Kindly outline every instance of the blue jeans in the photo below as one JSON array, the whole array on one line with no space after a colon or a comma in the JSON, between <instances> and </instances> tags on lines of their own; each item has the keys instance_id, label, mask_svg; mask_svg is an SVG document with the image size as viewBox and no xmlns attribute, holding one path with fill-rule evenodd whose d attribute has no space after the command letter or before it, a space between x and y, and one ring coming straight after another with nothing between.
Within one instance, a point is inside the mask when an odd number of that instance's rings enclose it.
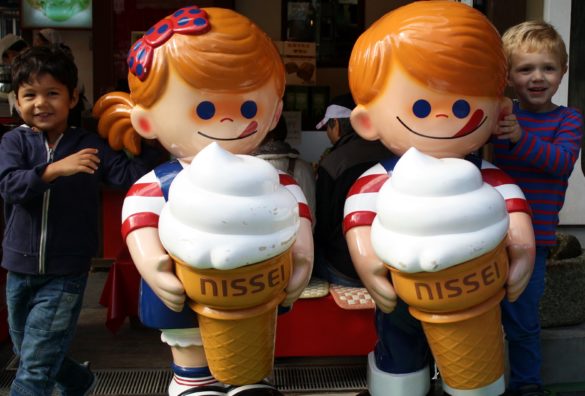
<instances>
[{"instance_id":1,"label":"blue jeans","mask_svg":"<svg viewBox=\"0 0 585 396\"><path fill-rule=\"evenodd\" d=\"M549 248L537 247L534 269L527 287L517 300L513 304L504 299L501 305L502 311L502 322L507 341L510 365L510 373L509 390L515 390L522 385L535 384L542 385L541 372L541 364L542 360L540 344L540 318L539 307L541 298L544 292L546 267L545 266L549 251Z\"/></svg>"},{"instance_id":2,"label":"blue jeans","mask_svg":"<svg viewBox=\"0 0 585 396\"><path fill-rule=\"evenodd\" d=\"M79 396L84 394L93 380L93 376L87 368L75 362L66 356L72 340L82 305L83 296L87 281L87 274L66 276L44 275L28 275L8 272L6 286L6 297L10 333L15 354L19 356L20 362L10 393L11 396L32 396L51 395L55 384L64 396Z\"/></svg>"},{"instance_id":3,"label":"blue jeans","mask_svg":"<svg viewBox=\"0 0 585 396\"><path fill-rule=\"evenodd\" d=\"M376 308L375 319L378 340L375 346L374 353L377 368L388 373L397 374L413 373L429 366L432 361L432 354L423 330L421 322L413 317L408 310L408 305L398 297L396 307L392 312L387 314Z\"/></svg>"}]
</instances>

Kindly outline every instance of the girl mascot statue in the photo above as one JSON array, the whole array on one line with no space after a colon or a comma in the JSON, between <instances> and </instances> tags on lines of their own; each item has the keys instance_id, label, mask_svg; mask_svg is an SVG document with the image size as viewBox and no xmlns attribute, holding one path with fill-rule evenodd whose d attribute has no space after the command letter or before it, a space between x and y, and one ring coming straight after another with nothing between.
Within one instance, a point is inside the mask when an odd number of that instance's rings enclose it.
<instances>
[{"instance_id":1,"label":"girl mascot statue","mask_svg":"<svg viewBox=\"0 0 585 396\"><path fill-rule=\"evenodd\" d=\"M114 147L125 147L135 154L140 138L157 139L175 159L158 167L137 181L127 194L123 207L122 232L134 262L142 277L140 315L144 324L161 330L161 340L171 346L173 377L169 387L169 395L281 395L265 378L272 368L273 356L261 372L248 376L237 376L259 366L253 349L239 348L232 354L240 359L231 369L236 376L223 376L224 361L208 366L206 350L221 334L204 335L195 312L198 302L186 297L186 285L179 279L177 262L163 243L162 220L167 199L187 194L182 201L209 209L191 216L188 209L176 224L180 238L184 238L182 220L209 223L210 230L204 229L188 242L186 248L194 256L205 256L225 264L236 256L227 249L216 257L197 251L199 246L227 241L235 252L242 244L233 238L231 229L217 238L233 215L244 224L232 226L241 231L246 221L242 208L223 207L224 200L213 201L215 190L235 192L250 179L247 164L267 170L255 162L262 160L244 155L253 151L281 117L284 86L284 69L278 52L269 37L247 18L229 9L190 6L179 10L155 24L132 47L128 56L130 93L115 92L104 95L94 106L94 115L100 118L98 129ZM300 295L309 280L313 261L313 248L310 213L304 196L296 183L288 175L275 173L276 184L292 199L294 216L281 216L279 221L296 230L281 243L292 252L292 271L274 270L250 279L245 278L216 283L203 291L217 294L211 300L240 295L254 287L256 291L280 284L282 295L276 303L268 306L269 316L276 315L276 305L290 306ZM202 179L205 188L180 190L174 187L188 168L190 177ZM265 332L246 338L273 346L275 329L273 325ZM237 204L247 202L257 191L244 191L241 198L226 200ZM278 243L257 249L264 252ZM225 219L217 220L224 212L229 214ZM206 312L214 310L204 306Z\"/></svg>"}]
</instances>

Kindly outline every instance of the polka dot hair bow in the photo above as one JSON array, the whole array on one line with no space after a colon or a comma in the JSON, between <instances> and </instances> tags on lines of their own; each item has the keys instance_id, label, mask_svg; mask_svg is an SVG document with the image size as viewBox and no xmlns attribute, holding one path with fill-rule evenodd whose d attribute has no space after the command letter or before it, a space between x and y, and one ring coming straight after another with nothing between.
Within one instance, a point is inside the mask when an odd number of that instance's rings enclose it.
<instances>
[{"instance_id":1,"label":"polka dot hair bow","mask_svg":"<svg viewBox=\"0 0 585 396\"><path fill-rule=\"evenodd\" d=\"M192 35L205 33L209 30L210 24L205 11L196 6L191 6L180 9L171 15L163 19L150 28L141 39L137 40L130 50L127 59L129 70L142 81L147 77L151 67L154 49L165 43L175 33Z\"/></svg>"}]
</instances>

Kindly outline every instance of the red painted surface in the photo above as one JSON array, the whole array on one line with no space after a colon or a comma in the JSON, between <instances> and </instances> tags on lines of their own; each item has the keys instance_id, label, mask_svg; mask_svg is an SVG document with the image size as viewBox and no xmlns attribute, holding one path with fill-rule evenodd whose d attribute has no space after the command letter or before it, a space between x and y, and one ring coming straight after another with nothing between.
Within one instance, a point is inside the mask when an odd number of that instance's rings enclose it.
<instances>
[{"instance_id":1,"label":"red painted surface","mask_svg":"<svg viewBox=\"0 0 585 396\"><path fill-rule=\"evenodd\" d=\"M295 302L291 311L278 316L275 357L325 356L360 356L365 355L372 350L376 339L374 324L374 310L343 310L336 304L332 295L320 298L299 300ZM114 333L118 331L128 317L138 316L138 301L140 277L129 256L127 249L123 249L119 257L111 268L100 299L100 304L108 308L106 326Z\"/></svg>"}]
</instances>

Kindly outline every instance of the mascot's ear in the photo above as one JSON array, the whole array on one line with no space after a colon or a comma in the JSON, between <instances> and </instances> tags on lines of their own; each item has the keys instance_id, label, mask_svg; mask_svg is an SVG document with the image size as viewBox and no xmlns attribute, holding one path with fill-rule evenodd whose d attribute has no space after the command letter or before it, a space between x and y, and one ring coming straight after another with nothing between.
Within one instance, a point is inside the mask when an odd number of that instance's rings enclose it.
<instances>
[{"instance_id":1,"label":"mascot's ear","mask_svg":"<svg viewBox=\"0 0 585 396\"><path fill-rule=\"evenodd\" d=\"M157 137L155 133L157 129L154 123L149 114L149 112L139 105L135 105L131 111L130 117L132 125L139 135L146 139L156 139Z\"/></svg>"},{"instance_id":2,"label":"mascot's ear","mask_svg":"<svg viewBox=\"0 0 585 396\"><path fill-rule=\"evenodd\" d=\"M499 119L501 119L506 116L513 113L513 103L511 99L507 97L503 97L501 100L500 107Z\"/></svg>"},{"instance_id":3,"label":"mascot's ear","mask_svg":"<svg viewBox=\"0 0 585 396\"><path fill-rule=\"evenodd\" d=\"M368 111L365 107L361 105L357 105L351 112L350 121L355 131L363 138L367 140L378 140L378 131L373 125Z\"/></svg>"},{"instance_id":4,"label":"mascot's ear","mask_svg":"<svg viewBox=\"0 0 585 396\"><path fill-rule=\"evenodd\" d=\"M270 126L269 131L273 130L276 126L282 114L283 106L283 102L284 101L280 100L273 117L273 119Z\"/></svg>"}]
</instances>

